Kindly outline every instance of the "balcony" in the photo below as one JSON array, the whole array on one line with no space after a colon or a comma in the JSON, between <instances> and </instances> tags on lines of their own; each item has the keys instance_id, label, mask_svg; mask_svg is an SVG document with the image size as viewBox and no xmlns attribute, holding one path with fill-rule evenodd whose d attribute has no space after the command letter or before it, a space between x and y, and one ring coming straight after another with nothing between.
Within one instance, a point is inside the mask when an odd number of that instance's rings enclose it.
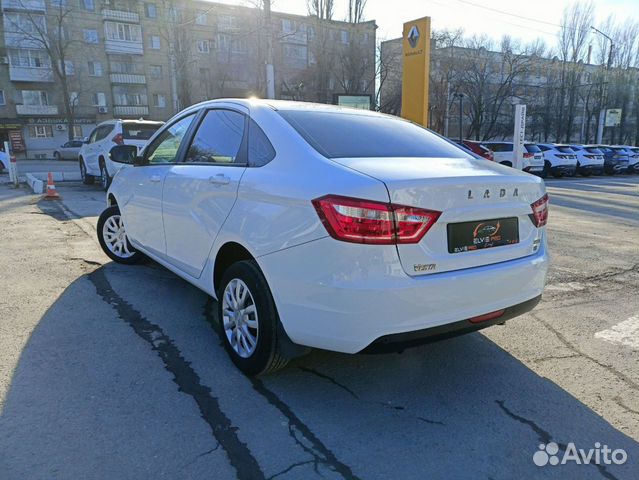
<instances>
[{"instance_id":1,"label":"balcony","mask_svg":"<svg viewBox=\"0 0 639 480\"><path fill-rule=\"evenodd\" d=\"M136 12L126 11L120 10L102 9L102 16L103 20L131 23L135 23L140 24L140 19L139 14Z\"/></svg>"},{"instance_id":2,"label":"balcony","mask_svg":"<svg viewBox=\"0 0 639 480\"><path fill-rule=\"evenodd\" d=\"M149 109L147 105L130 105L126 106L122 105L117 105L113 107L113 115L116 117L137 117L148 116L149 112Z\"/></svg>"},{"instance_id":3,"label":"balcony","mask_svg":"<svg viewBox=\"0 0 639 480\"><path fill-rule=\"evenodd\" d=\"M58 107L55 105L16 105L16 111L18 115L28 115L32 116L43 115L58 115Z\"/></svg>"},{"instance_id":4,"label":"balcony","mask_svg":"<svg viewBox=\"0 0 639 480\"><path fill-rule=\"evenodd\" d=\"M137 74L114 73L110 73L110 82L114 84L146 84L146 79L145 75Z\"/></svg>"},{"instance_id":5,"label":"balcony","mask_svg":"<svg viewBox=\"0 0 639 480\"><path fill-rule=\"evenodd\" d=\"M9 77L11 81L28 82L54 82L53 71L49 68L43 68L23 67L9 66Z\"/></svg>"},{"instance_id":6,"label":"balcony","mask_svg":"<svg viewBox=\"0 0 639 480\"><path fill-rule=\"evenodd\" d=\"M2 10L21 10L42 12L46 12L46 7L45 0L2 0Z\"/></svg>"},{"instance_id":7,"label":"balcony","mask_svg":"<svg viewBox=\"0 0 639 480\"><path fill-rule=\"evenodd\" d=\"M141 55L144 53L143 44L142 42L115 40L109 40L108 37L105 41L105 49L106 53L113 54L118 54Z\"/></svg>"}]
</instances>

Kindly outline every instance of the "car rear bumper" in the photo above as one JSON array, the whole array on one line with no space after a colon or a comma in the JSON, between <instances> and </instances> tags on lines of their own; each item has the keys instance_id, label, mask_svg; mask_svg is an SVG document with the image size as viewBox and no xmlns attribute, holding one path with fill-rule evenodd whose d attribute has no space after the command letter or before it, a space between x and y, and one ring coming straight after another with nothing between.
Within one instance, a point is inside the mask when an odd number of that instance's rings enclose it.
<instances>
[{"instance_id":1,"label":"car rear bumper","mask_svg":"<svg viewBox=\"0 0 639 480\"><path fill-rule=\"evenodd\" d=\"M534 309L536 305L540 302L542 295L513 306L506 308L500 316L490 320L478 322L469 319L411 332L387 335L377 339L360 353L377 353L396 352L404 349L429 343L477 331L496 324L500 324L510 319L514 318Z\"/></svg>"},{"instance_id":2,"label":"car rear bumper","mask_svg":"<svg viewBox=\"0 0 639 480\"><path fill-rule=\"evenodd\" d=\"M586 165L580 164L579 168L577 169L581 172L603 172L604 168L604 164L588 164Z\"/></svg>"},{"instance_id":3,"label":"car rear bumper","mask_svg":"<svg viewBox=\"0 0 639 480\"><path fill-rule=\"evenodd\" d=\"M395 246L363 245L340 242L328 237L257 258L271 288L284 330L293 342L301 345L348 353L360 352L377 340L386 336L421 331L455 323L483 314L513 307L539 297L543 291L548 265L545 236L538 252L523 258L469 269L410 277L403 272Z\"/></svg>"},{"instance_id":4,"label":"car rear bumper","mask_svg":"<svg viewBox=\"0 0 639 480\"><path fill-rule=\"evenodd\" d=\"M576 165L560 165L556 166L552 166L550 170L551 174L556 175L556 174L565 175L573 175L576 173L576 169L577 169Z\"/></svg>"}]
</instances>

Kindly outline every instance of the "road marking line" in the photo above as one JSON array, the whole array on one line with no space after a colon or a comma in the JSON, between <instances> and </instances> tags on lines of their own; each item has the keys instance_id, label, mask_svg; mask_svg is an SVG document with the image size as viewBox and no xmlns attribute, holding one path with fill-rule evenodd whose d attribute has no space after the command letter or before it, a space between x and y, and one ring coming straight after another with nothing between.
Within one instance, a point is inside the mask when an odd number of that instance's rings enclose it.
<instances>
[{"instance_id":1,"label":"road marking line","mask_svg":"<svg viewBox=\"0 0 639 480\"><path fill-rule=\"evenodd\" d=\"M639 315L636 315L605 330L595 333L595 338L603 339L609 342L629 346L632 348L639 349Z\"/></svg>"}]
</instances>

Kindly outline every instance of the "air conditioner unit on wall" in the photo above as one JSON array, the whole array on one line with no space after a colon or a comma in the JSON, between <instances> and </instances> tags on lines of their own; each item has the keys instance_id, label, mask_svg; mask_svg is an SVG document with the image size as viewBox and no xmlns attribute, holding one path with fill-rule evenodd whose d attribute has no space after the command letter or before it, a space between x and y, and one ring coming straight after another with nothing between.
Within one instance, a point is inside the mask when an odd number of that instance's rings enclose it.
<instances>
[{"instance_id":1,"label":"air conditioner unit on wall","mask_svg":"<svg viewBox=\"0 0 639 480\"><path fill-rule=\"evenodd\" d=\"M66 125L62 124L56 124L55 127L56 130L59 131L65 131L66 129Z\"/></svg>"},{"instance_id":2,"label":"air conditioner unit on wall","mask_svg":"<svg viewBox=\"0 0 639 480\"><path fill-rule=\"evenodd\" d=\"M108 112L108 108L105 106L98 106L98 113L102 114L106 114Z\"/></svg>"}]
</instances>

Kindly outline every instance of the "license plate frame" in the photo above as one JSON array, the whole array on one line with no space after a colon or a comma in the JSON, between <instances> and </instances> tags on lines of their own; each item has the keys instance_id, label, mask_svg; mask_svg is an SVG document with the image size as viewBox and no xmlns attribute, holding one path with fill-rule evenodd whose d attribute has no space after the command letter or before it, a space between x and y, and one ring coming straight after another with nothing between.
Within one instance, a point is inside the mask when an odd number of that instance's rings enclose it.
<instances>
[{"instance_id":1,"label":"license plate frame","mask_svg":"<svg viewBox=\"0 0 639 480\"><path fill-rule=\"evenodd\" d=\"M447 224L447 230L448 252L452 254L474 251L509 245L513 245L519 243L519 221L518 217L504 217L493 219L481 220L453 223Z\"/></svg>"}]
</instances>

